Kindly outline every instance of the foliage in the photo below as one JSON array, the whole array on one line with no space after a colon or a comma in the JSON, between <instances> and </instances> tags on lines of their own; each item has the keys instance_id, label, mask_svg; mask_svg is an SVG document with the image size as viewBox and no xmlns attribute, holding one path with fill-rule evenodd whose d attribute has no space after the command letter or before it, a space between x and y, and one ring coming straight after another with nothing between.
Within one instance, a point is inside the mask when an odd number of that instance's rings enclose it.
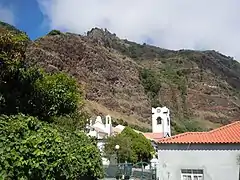
<instances>
[{"instance_id":1,"label":"foliage","mask_svg":"<svg viewBox=\"0 0 240 180\"><path fill-rule=\"evenodd\" d=\"M149 69L143 69L141 72L140 76L142 81L142 83L144 87L147 92L151 92L152 93L152 97L153 97L157 96L161 86L161 82L157 79L159 79L156 73L153 71Z\"/></svg>"},{"instance_id":2,"label":"foliage","mask_svg":"<svg viewBox=\"0 0 240 180\"><path fill-rule=\"evenodd\" d=\"M162 106L162 104L159 100L159 91L160 93L162 83L166 83L167 84L171 87L177 87L180 92L183 106L183 112L185 117L189 116L188 115L188 110L186 102L187 88L187 75L186 77L187 72L182 70L182 71L178 70L170 65L167 65L158 72L157 70L147 69L143 69L140 73L140 79L146 93L148 93L149 97L151 101L151 104L153 107Z\"/></svg>"},{"instance_id":3,"label":"foliage","mask_svg":"<svg viewBox=\"0 0 240 180\"><path fill-rule=\"evenodd\" d=\"M199 132L206 131L206 129L202 127L200 123L193 119L180 119L176 120L175 118L175 121L171 121L172 133L173 134L175 135L176 134L187 132Z\"/></svg>"},{"instance_id":4,"label":"foliage","mask_svg":"<svg viewBox=\"0 0 240 180\"><path fill-rule=\"evenodd\" d=\"M183 121L183 125L185 126L187 131L190 132L199 132L207 130L200 126L200 124L198 122L192 119L188 119L188 120Z\"/></svg>"},{"instance_id":5,"label":"foliage","mask_svg":"<svg viewBox=\"0 0 240 180\"><path fill-rule=\"evenodd\" d=\"M109 137L105 145L105 151L107 158L111 155L116 153L115 146L117 143L120 147L119 151L118 149L120 163L121 162L125 162L126 161L130 162L135 163L139 161L147 161L147 162L151 159L151 155L154 150L153 146L152 146L150 141L143 136L143 134L139 134L129 127L126 127L120 134L115 136L116 137Z\"/></svg>"},{"instance_id":6,"label":"foliage","mask_svg":"<svg viewBox=\"0 0 240 180\"><path fill-rule=\"evenodd\" d=\"M36 180L45 179L75 179L80 176L87 176L102 177L102 167L100 154L98 148L93 144L91 142L87 136L81 133L76 134L63 130L40 121L33 117L21 115L7 117L3 115L0 119L0 129L1 133L0 138L0 149L1 147L0 156L0 177L7 179L32 179Z\"/></svg>"},{"instance_id":7,"label":"foliage","mask_svg":"<svg viewBox=\"0 0 240 180\"><path fill-rule=\"evenodd\" d=\"M149 132L152 130L149 128L141 127L137 125L133 125L131 124L127 126L131 127L133 129L143 132Z\"/></svg>"},{"instance_id":8,"label":"foliage","mask_svg":"<svg viewBox=\"0 0 240 180\"><path fill-rule=\"evenodd\" d=\"M77 110L78 106L83 102L80 98L80 92L78 89L76 81L72 78L63 73L58 73L52 75L44 74L43 78L38 79L34 84L34 89L36 92L36 98L38 99L38 103L39 113L42 117L48 117L52 116L68 114L73 113Z\"/></svg>"},{"instance_id":9,"label":"foliage","mask_svg":"<svg viewBox=\"0 0 240 180\"><path fill-rule=\"evenodd\" d=\"M132 127L130 128L143 132L150 132L151 130L151 129L143 127L141 127L135 124L129 124L125 121L122 119L116 119L116 122L114 119L112 122L114 126L116 126L120 124L120 125Z\"/></svg>"},{"instance_id":10,"label":"foliage","mask_svg":"<svg viewBox=\"0 0 240 180\"><path fill-rule=\"evenodd\" d=\"M25 62L26 38L24 34L14 34L10 32L4 32L6 33L1 33L0 40L0 89L1 98L0 113L5 114L13 114L22 113L36 116L42 119L48 119L52 116L57 116L64 115L75 112L79 106L82 106L81 92L80 92L76 82L74 79L63 73L58 73L50 75L39 69L27 66Z\"/></svg>"},{"instance_id":11,"label":"foliage","mask_svg":"<svg viewBox=\"0 0 240 180\"><path fill-rule=\"evenodd\" d=\"M0 113L3 114L16 114L20 112L28 114L35 114L39 107L36 107L34 101L37 99L34 99L34 87L32 83L42 75L37 72L39 71L34 71L34 69L30 69L26 70L26 68L16 68L11 71L12 72L7 72L7 73L0 77L2 81L0 81L0 94L2 94L2 101L3 101L0 106Z\"/></svg>"},{"instance_id":12,"label":"foliage","mask_svg":"<svg viewBox=\"0 0 240 180\"><path fill-rule=\"evenodd\" d=\"M86 127L87 121L90 117L89 118L89 114L83 111L83 112L78 111L73 113L65 115L51 117L53 118L50 119L54 122L53 123L63 128L73 132L75 131L82 130Z\"/></svg>"},{"instance_id":13,"label":"foliage","mask_svg":"<svg viewBox=\"0 0 240 180\"><path fill-rule=\"evenodd\" d=\"M187 91L187 81L185 75L183 71L179 71L175 70L172 66L165 66L165 68L162 72L162 75L166 82L166 79L169 84L169 82L176 85L177 85L177 86L180 91L182 95L186 95Z\"/></svg>"},{"instance_id":14,"label":"foliage","mask_svg":"<svg viewBox=\"0 0 240 180\"><path fill-rule=\"evenodd\" d=\"M137 155L137 161L144 161L148 162L151 158L151 153L155 151L152 145L151 144L150 140L146 139L143 134L135 132L134 130L129 127L126 127L122 132L121 134L126 137L129 137L131 139L133 152Z\"/></svg>"},{"instance_id":15,"label":"foliage","mask_svg":"<svg viewBox=\"0 0 240 180\"><path fill-rule=\"evenodd\" d=\"M0 28L3 28L10 31L18 33L23 33L21 31L17 29L13 26L7 23L0 21Z\"/></svg>"},{"instance_id":16,"label":"foliage","mask_svg":"<svg viewBox=\"0 0 240 180\"><path fill-rule=\"evenodd\" d=\"M142 69L144 70L140 71L140 79L142 84L144 88L146 93L148 93L149 97L150 97L151 103L153 107L161 105L160 104L160 102L156 99L158 99L158 95L161 87L161 79L160 79L158 74L154 71L149 69Z\"/></svg>"},{"instance_id":17,"label":"foliage","mask_svg":"<svg viewBox=\"0 0 240 180\"><path fill-rule=\"evenodd\" d=\"M3 76L5 72L10 72L15 70L15 68L17 68L22 67L24 58L25 58L25 52L28 40L28 37L23 33L16 34L5 30L0 30L0 75Z\"/></svg>"},{"instance_id":18,"label":"foliage","mask_svg":"<svg viewBox=\"0 0 240 180\"><path fill-rule=\"evenodd\" d=\"M35 67L29 67L25 61L25 53L27 44L29 39L25 34L6 31L0 28L0 127L0 157L0 179L32 179L36 180L49 179L77 179L83 176L89 178L93 178L102 177L102 167L100 153L95 142L79 131L86 125L87 114L82 111L80 111L83 105L82 93L79 89L75 80L64 73L48 74L42 70ZM42 120L47 121L51 120L52 123L41 122L36 117ZM27 114L32 116L26 116L22 114Z\"/></svg>"},{"instance_id":19,"label":"foliage","mask_svg":"<svg viewBox=\"0 0 240 180\"><path fill-rule=\"evenodd\" d=\"M109 160L112 155L116 154L115 144L120 146L120 148L117 153L118 153L119 162L125 162L125 161L129 162L133 162L137 161L137 157L136 156L133 152L131 147L132 143L130 138L129 137L125 137L120 134L113 136L108 137L104 148L105 155Z\"/></svg>"},{"instance_id":20,"label":"foliage","mask_svg":"<svg viewBox=\"0 0 240 180\"><path fill-rule=\"evenodd\" d=\"M49 32L48 35L53 35L51 36L57 35L61 35L62 34L61 31L57 30L53 30Z\"/></svg>"}]
</instances>

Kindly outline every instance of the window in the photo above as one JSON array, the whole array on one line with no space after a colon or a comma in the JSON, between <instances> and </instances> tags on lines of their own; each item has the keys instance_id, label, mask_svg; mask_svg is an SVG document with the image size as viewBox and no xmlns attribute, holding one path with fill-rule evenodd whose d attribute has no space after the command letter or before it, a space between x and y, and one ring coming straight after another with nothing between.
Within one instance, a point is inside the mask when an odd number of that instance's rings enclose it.
<instances>
[{"instance_id":1,"label":"window","mask_svg":"<svg viewBox=\"0 0 240 180\"><path fill-rule=\"evenodd\" d=\"M182 169L181 172L181 180L204 180L203 177L203 170L199 169Z\"/></svg>"},{"instance_id":2,"label":"window","mask_svg":"<svg viewBox=\"0 0 240 180\"><path fill-rule=\"evenodd\" d=\"M170 120L171 119L167 118L167 124L170 125Z\"/></svg>"},{"instance_id":3,"label":"window","mask_svg":"<svg viewBox=\"0 0 240 180\"><path fill-rule=\"evenodd\" d=\"M106 120L106 124L109 124L110 122L110 117L107 116Z\"/></svg>"},{"instance_id":4,"label":"window","mask_svg":"<svg viewBox=\"0 0 240 180\"><path fill-rule=\"evenodd\" d=\"M156 121L157 119L157 125L162 124L162 118L161 117L157 117Z\"/></svg>"}]
</instances>

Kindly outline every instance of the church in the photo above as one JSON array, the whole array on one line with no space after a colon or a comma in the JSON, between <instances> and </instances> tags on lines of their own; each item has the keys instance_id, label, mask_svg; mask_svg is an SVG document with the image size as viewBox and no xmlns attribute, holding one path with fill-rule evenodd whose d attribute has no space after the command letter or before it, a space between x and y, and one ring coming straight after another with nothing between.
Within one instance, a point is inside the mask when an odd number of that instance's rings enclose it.
<instances>
[{"instance_id":1,"label":"church","mask_svg":"<svg viewBox=\"0 0 240 180\"><path fill-rule=\"evenodd\" d=\"M158 107L156 108L152 108L152 132L146 133L141 132L133 129L134 131L138 133L142 133L145 137L151 141L152 145L156 151L157 153L157 142L161 139L165 137L170 137L171 135L170 116L170 112L168 108L166 107ZM89 136L94 137L98 139L98 141L97 145L101 153L103 151L105 143L105 140L107 137L116 135L120 133L124 130L125 126L121 125L118 125L114 127L113 128L111 116L107 115L103 120L99 115L95 120L90 119L89 123L86 128L88 130L87 133ZM102 158L103 164L105 165L109 165L109 160L103 157Z\"/></svg>"},{"instance_id":2,"label":"church","mask_svg":"<svg viewBox=\"0 0 240 180\"><path fill-rule=\"evenodd\" d=\"M146 133L145 133L135 130L136 132L141 133L149 140L157 142L162 138L171 136L170 113L169 109L166 107L158 107L156 108L152 108L152 132ZM94 122L92 119L87 126L89 136L95 137L98 139L105 139L106 137L115 135L120 133L124 130L125 126L121 125L116 125L118 126L113 127L111 117L112 116L108 115L104 118L105 122L103 122L102 118L98 115Z\"/></svg>"},{"instance_id":3,"label":"church","mask_svg":"<svg viewBox=\"0 0 240 180\"><path fill-rule=\"evenodd\" d=\"M143 134L146 138L154 141L157 142L161 139L165 137L170 137L171 135L170 115L170 112L168 108L166 107L158 107L156 108L152 108L152 132L150 133L143 133Z\"/></svg>"}]
</instances>

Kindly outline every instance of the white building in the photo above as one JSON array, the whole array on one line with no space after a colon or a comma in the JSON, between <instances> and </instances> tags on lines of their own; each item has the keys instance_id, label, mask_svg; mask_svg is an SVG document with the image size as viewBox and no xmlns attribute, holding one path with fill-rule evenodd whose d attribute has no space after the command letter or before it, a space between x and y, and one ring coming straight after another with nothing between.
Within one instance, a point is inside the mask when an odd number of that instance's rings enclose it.
<instances>
[{"instance_id":1,"label":"white building","mask_svg":"<svg viewBox=\"0 0 240 180\"><path fill-rule=\"evenodd\" d=\"M141 133L147 138L153 141L158 141L162 138L171 136L170 114L169 108L165 107L158 107L156 108L152 108L152 132L148 133L145 133L135 130L136 132ZM105 137L114 135L120 133L124 130L125 126L121 125L116 125L118 126L114 127L112 125L111 115L107 115L105 118L105 123L103 123L102 118L98 115L94 123L91 119L89 126L88 124L88 128L90 129L88 135L98 138L96 139L104 139Z\"/></svg>"},{"instance_id":2,"label":"white building","mask_svg":"<svg viewBox=\"0 0 240 180\"><path fill-rule=\"evenodd\" d=\"M94 137L96 137L98 139L104 139L105 137L110 136L113 134L113 129L111 117L112 116L108 115L105 118L105 123L103 123L102 118L99 116L98 115L94 123L93 120L90 120L89 125L88 123L87 127L89 130L88 135Z\"/></svg>"},{"instance_id":3,"label":"white building","mask_svg":"<svg viewBox=\"0 0 240 180\"><path fill-rule=\"evenodd\" d=\"M145 137L151 140L156 141L156 142L165 137L170 137L171 135L171 129L170 114L170 110L166 107L159 107L155 108L152 108L152 132L150 133L143 133Z\"/></svg>"},{"instance_id":4,"label":"white building","mask_svg":"<svg viewBox=\"0 0 240 180\"><path fill-rule=\"evenodd\" d=\"M161 180L240 180L240 121L238 121L233 123L216 129L208 132L189 132L180 134L167 138L161 139L159 142L159 147L158 154L159 164L157 170L157 177Z\"/></svg>"},{"instance_id":5,"label":"white building","mask_svg":"<svg viewBox=\"0 0 240 180\"><path fill-rule=\"evenodd\" d=\"M148 133L144 133L136 130L133 130L138 133L142 133L146 138L152 141L152 144L155 148L157 152L157 147L156 142L157 142L164 137L168 137L171 136L170 119L170 112L168 108L164 107L158 107L156 108L152 108L152 132ZM115 135L120 133L124 130L125 126L121 125L118 125L115 127L112 126L112 120L110 115L107 115L104 120L106 121L104 123L102 119L99 115L94 121L90 120L89 124L87 126L88 131L89 129L88 135L94 137L98 138L98 146L101 152L102 152L105 142L104 144L104 139L108 137L109 136ZM103 163L107 160L103 159Z\"/></svg>"},{"instance_id":6,"label":"white building","mask_svg":"<svg viewBox=\"0 0 240 180\"><path fill-rule=\"evenodd\" d=\"M105 118L105 122L103 123L102 119L99 115L93 123L93 120L90 120L89 124L87 126L88 131L89 129L88 135L92 137L96 137L98 140L98 141L97 145L101 153L102 151L103 153L104 143L105 145L104 139L114 134L113 129L111 117L112 116L108 115ZM108 159L102 157L103 166L104 165L109 165L109 160L106 160Z\"/></svg>"}]
</instances>

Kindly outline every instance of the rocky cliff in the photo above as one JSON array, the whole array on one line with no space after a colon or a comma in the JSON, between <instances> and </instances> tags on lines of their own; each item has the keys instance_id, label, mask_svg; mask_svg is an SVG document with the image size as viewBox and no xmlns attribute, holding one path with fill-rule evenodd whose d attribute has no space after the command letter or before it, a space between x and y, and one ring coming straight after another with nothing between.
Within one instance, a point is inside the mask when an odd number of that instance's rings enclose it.
<instances>
[{"instance_id":1,"label":"rocky cliff","mask_svg":"<svg viewBox=\"0 0 240 180\"><path fill-rule=\"evenodd\" d=\"M84 89L86 100L86 108L92 115L104 115L109 114L119 121L124 122L142 127L149 128L151 123L151 106L166 106L170 108L172 115L172 125L175 132L202 130L213 128L222 124L226 124L237 119L240 114L240 96L239 92L240 88L240 64L232 58L221 54L215 51L198 51L182 50L176 51L168 50L144 44L141 45L127 40L120 39L115 35L106 30L94 28L85 36L69 33L62 33L58 31L53 31L47 35L36 40L30 43L27 50L27 58L30 64L34 64L43 67L49 71L65 71L77 78L78 82Z\"/></svg>"}]
</instances>

